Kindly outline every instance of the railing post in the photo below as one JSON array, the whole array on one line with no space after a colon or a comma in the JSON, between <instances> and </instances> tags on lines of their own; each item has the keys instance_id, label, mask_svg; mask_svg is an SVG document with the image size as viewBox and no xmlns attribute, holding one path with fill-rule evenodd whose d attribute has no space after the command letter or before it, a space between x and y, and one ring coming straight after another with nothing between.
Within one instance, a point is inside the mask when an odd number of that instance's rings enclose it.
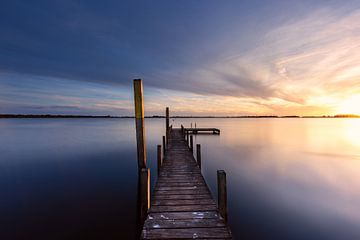
<instances>
[{"instance_id":1,"label":"railing post","mask_svg":"<svg viewBox=\"0 0 360 240\"><path fill-rule=\"evenodd\" d=\"M168 145L169 134L170 130L169 123L169 107L166 107L166 142Z\"/></svg>"},{"instance_id":2,"label":"railing post","mask_svg":"<svg viewBox=\"0 0 360 240\"><path fill-rule=\"evenodd\" d=\"M165 157L166 147L166 140L164 135L162 139L163 145L163 154Z\"/></svg>"},{"instance_id":3,"label":"railing post","mask_svg":"<svg viewBox=\"0 0 360 240\"><path fill-rule=\"evenodd\" d=\"M160 169L162 164L162 156L161 149L161 145L157 145L157 173L159 177L160 173Z\"/></svg>"},{"instance_id":4,"label":"railing post","mask_svg":"<svg viewBox=\"0 0 360 240\"><path fill-rule=\"evenodd\" d=\"M135 112L136 130L137 150L138 170L143 169L141 168L146 168L146 150L144 124L144 108L143 93L143 89L142 80L140 79L134 79L134 92Z\"/></svg>"},{"instance_id":5,"label":"railing post","mask_svg":"<svg viewBox=\"0 0 360 240\"><path fill-rule=\"evenodd\" d=\"M189 131L187 131L186 134L186 138L187 146L189 146Z\"/></svg>"},{"instance_id":6,"label":"railing post","mask_svg":"<svg viewBox=\"0 0 360 240\"><path fill-rule=\"evenodd\" d=\"M196 144L196 146L197 150L196 148L197 159L196 157L198 165L201 170L201 146L200 144Z\"/></svg>"},{"instance_id":7,"label":"railing post","mask_svg":"<svg viewBox=\"0 0 360 240\"><path fill-rule=\"evenodd\" d=\"M218 209L222 217L224 218L225 222L227 222L228 215L227 208L227 193L226 178L226 174L224 170L217 170L217 176L218 194Z\"/></svg>"},{"instance_id":8,"label":"railing post","mask_svg":"<svg viewBox=\"0 0 360 240\"><path fill-rule=\"evenodd\" d=\"M191 135L190 138L190 150L193 154L193 148L194 150L193 145L193 135Z\"/></svg>"},{"instance_id":9,"label":"railing post","mask_svg":"<svg viewBox=\"0 0 360 240\"><path fill-rule=\"evenodd\" d=\"M150 169L142 168L140 171L140 219L142 223L145 221L147 214L147 212L150 206Z\"/></svg>"}]
</instances>

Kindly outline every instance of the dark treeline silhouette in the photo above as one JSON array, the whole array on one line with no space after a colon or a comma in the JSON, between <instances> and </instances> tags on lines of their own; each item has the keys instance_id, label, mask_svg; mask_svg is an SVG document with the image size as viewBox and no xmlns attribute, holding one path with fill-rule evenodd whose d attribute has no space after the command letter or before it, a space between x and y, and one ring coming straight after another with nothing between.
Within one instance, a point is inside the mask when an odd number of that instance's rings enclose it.
<instances>
[{"instance_id":1,"label":"dark treeline silhouette","mask_svg":"<svg viewBox=\"0 0 360 240\"><path fill-rule=\"evenodd\" d=\"M41 115L35 114L0 114L0 118L114 118L114 117L109 115L103 116L81 115L61 115L43 114L39 114Z\"/></svg>"}]
</instances>

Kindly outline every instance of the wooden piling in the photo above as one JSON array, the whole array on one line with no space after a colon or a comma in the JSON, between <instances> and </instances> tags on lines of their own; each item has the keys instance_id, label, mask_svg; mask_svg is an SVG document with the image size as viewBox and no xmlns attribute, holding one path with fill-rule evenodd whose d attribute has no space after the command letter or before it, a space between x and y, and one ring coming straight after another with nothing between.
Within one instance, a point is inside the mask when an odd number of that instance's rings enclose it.
<instances>
[{"instance_id":1,"label":"wooden piling","mask_svg":"<svg viewBox=\"0 0 360 240\"><path fill-rule=\"evenodd\" d=\"M193 135L191 135L190 138L190 150L193 154L194 147L193 149Z\"/></svg>"},{"instance_id":2,"label":"wooden piling","mask_svg":"<svg viewBox=\"0 0 360 240\"><path fill-rule=\"evenodd\" d=\"M134 93L135 113L136 129L137 151L138 169L146 168L146 150L144 124L144 110L143 89L142 80L140 79L134 79Z\"/></svg>"},{"instance_id":3,"label":"wooden piling","mask_svg":"<svg viewBox=\"0 0 360 240\"><path fill-rule=\"evenodd\" d=\"M186 132L186 138L187 146L189 146L189 132Z\"/></svg>"},{"instance_id":4,"label":"wooden piling","mask_svg":"<svg viewBox=\"0 0 360 240\"><path fill-rule=\"evenodd\" d=\"M196 146L197 150L196 148L197 159L196 157L198 165L201 170L201 146L202 145L198 144Z\"/></svg>"},{"instance_id":5,"label":"wooden piling","mask_svg":"<svg viewBox=\"0 0 360 240\"><path fill-rule=\"evenodd\" d=\"M166 141L165 136L162 137L163 147L163 154L165 157L166 149Z\"/></svg>"},{"instance_id":6,"label":"wooden piling","mask_svg":"<svg viewBox=\"0 0 360 240\"><path fill-rule=\"evenodd\" d=\"M169 133L170 129L169 124L169 107L166 107L166 141L168 142L166 142L168 145Z\"/></svg>"},{"instance_id":7,"label":"wooden piling","mask_svg":"<svg viewBox=\"0 0 360 240\"><path fill-rule=\"evenodd\" d=\"M217 176L218 194L218 208L219 212L226 222L227 222L228 215L227 208L227 193L226 178L226 174L224 170L218 170L217 172Z\"/></svg>"},{"instance_id":8,"label":"wooden piling","mask_svg":"<svg viewBox=\"0 0 360 240\"><path fill-rule=\"evenodd\" d=\"M150 169L142 168L139 173L140 183L140 218L141 222L144 222L146 218L148 210L150 207Z\"/></svg>"},{"instance_id":9,"label":"wooden piling","mask_svg":"<svg viewBox=\"0 0 360 240\"><path fill-rule=\"evenodd\" d=\"M161 145L157 145L157 173L159 177L160 172L160 168L162 164L162 156L161 149Z\"/></svg>"}]
</instances>

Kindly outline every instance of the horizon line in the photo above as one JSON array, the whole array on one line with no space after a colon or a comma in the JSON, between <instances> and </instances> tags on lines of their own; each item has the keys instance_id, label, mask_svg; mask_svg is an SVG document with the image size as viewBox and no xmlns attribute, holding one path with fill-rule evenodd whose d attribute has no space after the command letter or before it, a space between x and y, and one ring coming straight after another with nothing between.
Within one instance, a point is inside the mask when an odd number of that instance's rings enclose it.
<instances>
[{"instance_id":1,"label":"horizon line","mask_svg":"<svg viewBox=\"0 0 360 240\"><path fill-rule=\"evenodd\" d=\"M208 115L204 116L190 115L178 115L170 116L170 118L360 118L360 115L352 114L337 114L333 115L236 115L222 116ZM0 118L135 118L135 116L123 115L124 116L108 115L87 115L65 114L0 114ZM151 116L146 116L143 118L165 118L165 115L153 115Z\"/></svg>"}]
</instances>

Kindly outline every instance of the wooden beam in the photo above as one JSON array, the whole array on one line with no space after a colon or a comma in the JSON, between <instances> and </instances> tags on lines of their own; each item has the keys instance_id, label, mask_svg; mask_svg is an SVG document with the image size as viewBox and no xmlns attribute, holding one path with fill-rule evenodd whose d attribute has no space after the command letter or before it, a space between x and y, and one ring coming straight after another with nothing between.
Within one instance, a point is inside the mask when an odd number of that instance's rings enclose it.
<instances>
[{"instance_id":1,"label":"wooden beam","mask_svg":"<svg viewBox=\"0 0 360 240\"><path fill-rule=\"evenodd\" d=\"M150 169L142 168L139 173L140 183L140 219L142 223L145 221L148 211L148 210L150 207Z\"/></svg>"},{"instance_id":2,"label":"wooden beam","mask_svg":"<svg viewBox=\"0 0 360 240\"><path fill-rule=\"evenodd\" d=\"M217 176L218 194L218 208L219 212L226 222L227 222L228 215L227 208L227 193L226 178L226 174L224 170L218 170L217 172Z\"/></svg>"},{"instance_id":3,"label":"wooden beam","mask_svg":"<svg viewBox=\"0 0 360 240\"><path fill-rule=\"evenodd\" d=\"M160 169L162 164L162 156L161 149L161 145L157 145L157 172L159 177L160 173Z\"/></svg>"},{"instance_id":4,"label":"wooden beam","mask_svg":"<svg viewBox=\"0 0 360 240\"><path fill-rule=\"evenodd\" d=\"M166 141L167 141L166 143L168 144L169 135L170 131L169 126L169 107L166 107Z\"/></svg>"},{"instance_id":5,"label":"wooden beam","mask_svg":"<svg viewBox=\"0 0 360 240\"><path fill-rule=\"evenodd\" d=\"M140 79L134 79L134 95L135 111L136 133L137 147L137 151L138 169L146 168L146 152L145 133L144 112L143 91L142 80Z\"/></svg>"},{"instance_id":6,"label":"wooden beam","mask_svg":"<svg viewBox=\"0 0 360 240\"><path fill-rule=\"evenodd\" d=\"M191 135L190 138L190 150L192 154L194 149L193 144L193 135Z\"/></svg>"},{"instance_id":7,"label":"wooden beam","mask_svg":"<svg viewBox=\"0 0 360 240\"><path fill-rule=\"evenodd\" d=\"M163 154L165 157L166 149L166 141L165 136L162 137L163 147Z\"/></svg>"},{"instance_id":8,"label":"wooden beam","mask_svg":"<svg viewBox=\"0 0 360 240\"><path fill-rule=\"evenodd\" d=\"M196 145L197 149L196 151L197 157L197 162L200 169L201 169L201 145L199 144Z\"/></svg>"}]
</instances>

